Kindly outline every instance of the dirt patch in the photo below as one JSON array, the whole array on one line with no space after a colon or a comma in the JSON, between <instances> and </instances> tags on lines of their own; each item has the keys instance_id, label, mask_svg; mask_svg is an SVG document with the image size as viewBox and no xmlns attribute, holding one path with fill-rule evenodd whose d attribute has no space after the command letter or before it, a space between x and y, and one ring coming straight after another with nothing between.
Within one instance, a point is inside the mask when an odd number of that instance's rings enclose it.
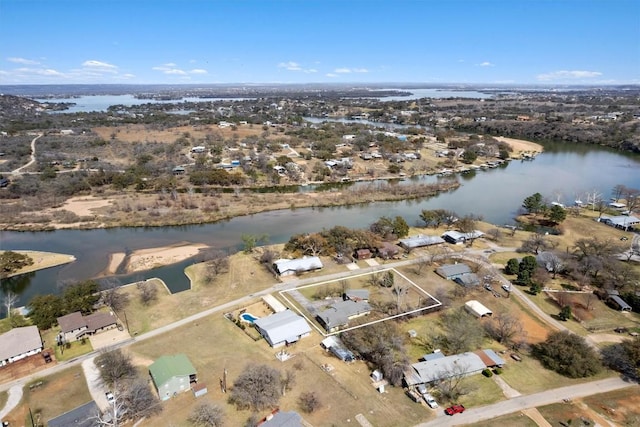
<instances>
[{"instance_id":1,"label":"dirt patch","mask_svg":"<svg viewBox=\"0 0 640 427\"><path fill-rule=\"evenodd\" d=\"M76 197L68 199L61 207L52 209L53 210L67 210L79 216L90 216L95 215L94 210L108 206L113 202L107 199L101 199L91 196L86 196L84 197Z\"/></svg>"},{"instance_id":2,"label":"dirt patch","mask_svg":"<svg viewBox=\"0 0 640 427\"><path fill-rule=\"evenodd\" d=\"M582 401L588 405L591 410L607 420L610 420L620 425L631 426L640 425L640 391L637 386L593 396L582 399Z\"/></svg>"},{"instance_id":3,"label":"dirt patch","mask_svg":"<svg viewBox=\"0 0 640 427\"><path fill-rule=\"evenodd\" d=\"M116 274L118 269L126 257L126 253L114 253L109 255L109 260L108 267L100 273L100 276L108 276Z\"/></svg>"},{"instance_id":4,"label":"dirt patch","mask_svg":"<svg viewBox=\"0 0 640 427\"><path fill-rule=\"evenodd\" d=\"M543 151L542 145L529 141L518 139L502 137L495 137L495 139L499 141L507 144L513 149L516 154L525 152L532 153L539 153Z\"/></svg>"},{"instance_id":5,"label":"dirt patch","mask_svg":"<svg viewBox=\"0 0 640 427\"><path fill-rule=\"evenodd\" d=\"M56 364L54 352L52 349L45 349L43 352L9 364L0 368L0 383L4 383L12 381L16 379L21 378L43 369L48 368ZM52 362L47 364L45 361L43 356L44 352L48 352L52 358Z\"/></svg>"}]
</instances>

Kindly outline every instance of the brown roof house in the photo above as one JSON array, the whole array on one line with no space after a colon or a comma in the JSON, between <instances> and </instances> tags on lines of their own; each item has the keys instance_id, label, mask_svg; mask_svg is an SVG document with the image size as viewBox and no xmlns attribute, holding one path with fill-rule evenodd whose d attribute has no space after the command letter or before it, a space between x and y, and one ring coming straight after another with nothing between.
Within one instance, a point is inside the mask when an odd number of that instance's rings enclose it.
<instances>
[{"instance_id":1,"label":"brown roof house","mask_svg":"<svg viewBox=\"0 0 640 427\"><path fill-rule=\"evenodd\" d=\"M61 336L65 342L71 342L82 338L88 335L92 335L98 332L114 328L117 326L117 317L111 312L98 312L85 316L80 312L74 312L58 318L57 320L61 330Z\"/></svg>"}]
</instances>

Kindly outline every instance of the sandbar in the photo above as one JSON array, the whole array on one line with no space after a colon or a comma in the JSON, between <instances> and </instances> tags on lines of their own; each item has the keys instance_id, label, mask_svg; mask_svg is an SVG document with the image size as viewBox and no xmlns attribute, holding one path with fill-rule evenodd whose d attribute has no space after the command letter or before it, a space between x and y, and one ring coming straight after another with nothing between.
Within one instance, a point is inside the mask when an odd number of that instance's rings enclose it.
<instances>
[{"instance_id":1,"label":"sandbar","mask_svg":"<svg viewBox=\"0 0 640 427\"><path fill-rule=\"evenodd\" d=\"M7 277L11 277L40 270L65 264L70 263L76 260L75 256L71 255L47 252L30 250L14 250L14 252L29 256L33 260L33 264L25 267L15 272L8 275ZM0 251L1 253L6 251Z\"/></svg>"},{"instance_id":2,"label":"sandbar","mask_svg":"<svg viewBox=\"0 0 640 427\"><path fill-rule=\"evenodd\" d=\"M181 244L156 248L152 248L133 251L129 258L127 269L127 273L142 271L151 269L157 267L177 263L196 255L207 246L203 244ZM113 262L113 256L112 254L112 264Z\"/></svg>"}]
</instances>

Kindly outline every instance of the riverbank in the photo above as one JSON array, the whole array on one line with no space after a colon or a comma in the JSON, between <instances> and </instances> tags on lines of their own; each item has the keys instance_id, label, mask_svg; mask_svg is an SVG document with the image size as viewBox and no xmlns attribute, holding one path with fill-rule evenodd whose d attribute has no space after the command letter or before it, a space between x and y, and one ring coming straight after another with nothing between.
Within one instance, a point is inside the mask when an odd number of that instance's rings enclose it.
<instances>
[{"instance_id":1,"label":"riverbank","mask_svg":"<svg viewBox=\"0 0 640 427\"><path fill-rule=\"evenodd\" d=\"M501 137L495 137L495 139L501 142L508 144L513 150L512 157L519 157L524 154L536 155L544 151L544 147L540 144L533 142L525 140L520 139L510 138L499 136Z\"/></svg>"},{"instance_id":2,"label":"riverbank","mask_svg":"<svg viewBox=\"0 0 640 427\"><path fill-rule=\"evenodd\" d=\"M25 267L15 272L8 275L7 277L11 277L33 272L70 263L76 260L75 256L71 255L47 252L31 250L14 250L14 252L29 256L33 260L33 264ZM0 251L1 253L6 251Z\"/></svg>"}]
</instances>

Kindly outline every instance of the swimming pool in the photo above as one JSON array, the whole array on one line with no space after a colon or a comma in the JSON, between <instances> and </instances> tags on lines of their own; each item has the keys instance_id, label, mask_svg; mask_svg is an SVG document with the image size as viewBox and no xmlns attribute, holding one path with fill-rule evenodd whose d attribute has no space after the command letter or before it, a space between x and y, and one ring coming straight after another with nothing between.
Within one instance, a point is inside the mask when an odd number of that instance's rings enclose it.
<instances>
[{"instance_id":1,"label":"swimming pool","mask_svg":"<svg viewBox=\"0 0 640 427\"><path fill-rule=\"evenodd\" d=\"M242 313L240 316L241 319L246 322L252 324L259 318L249 313Z\"/></svg>"}]
</instances>

